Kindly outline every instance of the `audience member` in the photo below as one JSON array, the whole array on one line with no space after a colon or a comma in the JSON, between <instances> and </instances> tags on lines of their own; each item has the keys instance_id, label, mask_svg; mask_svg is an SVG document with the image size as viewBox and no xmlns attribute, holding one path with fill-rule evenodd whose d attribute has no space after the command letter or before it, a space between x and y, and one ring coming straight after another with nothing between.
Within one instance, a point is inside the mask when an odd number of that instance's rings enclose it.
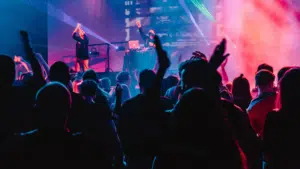
<instances>
[{"instance_id":1,"label":"audience member","mask_svg":"<svg viewBox=\"0 0 300 169\"><path fill-rule=\"evenodd\" d=\"M160 96L161 84L166 71L170 64L169 60L166 53L162 48L161 44L157 36L154 38L158 57L158 70L156 75L152 70L145 70L140 73L139 83L141 94L138 95L126 101L123 105L121 109L118 124L118 130L127 160L128 169L151 168L153 159L157 155L162 142L162 136L167 123L167 114L165 113L160 101Z\"/></svg>"},{"instance_id":2,"label":"audience member","mask_svg":"<svg viewBox=\"0 0 300 169\"><path fill-rule=\"evenodd\" d=\"M97 92L95 101L99 103L106 103L109 107L110 103L110 95L99 87L97 87ZM98 79L97 75L95 71L91 69L90 69L85 72L84 71L83 77L83 81L88 80L92 80L96 82L98 85Z\"/></svg>"},{"instance_id":3,"label":"audience member","mask_svg":"<svg viewBox=\"0 0 300 169\"><path fill-rule=\"evenodd\" d=\"M174 76L175 75L171 75L169 76L163 80L162 86L162 90L161 93L164 94L165 94L168 89L172 87L177 86L177 85L179 82L179 81L178 77Z\"/></svg>"},{"instance_id":4,"label":"audience member","mask_svg":"<svg viewBox=\"0 0 300 169\"><path fill-rule=\"evenodd\" d=\"M250 85L248 80L241 74L241 75L233 80L232 88L232 92L234 101L235 104L241 108L242 108L243 111L246 111L252 99L250 88Z\"/></svg>"},{"instance_id":5,"label":"audience member","mask_svg":"<svg viewBox=\"0 0 300 169\"><path fill-rule=\"evenodd\" d=\"M268 114L265 122L264 133L264 152L265 160L267 164L266 169L280 169L278 168L292 169L299 168L300 166L298 158L298 154L300 150L300 144L299 146L300 138L298 132L300 130L299 121L300 117L298 112L299 108L300 99L299 98L300 92L299 88L300 84L300 68L295 68L286 72L280 81L280 98L282 106L279 111L273 111Z\"/></svg>"},{"instance_id":6,"label":"audience member","mask_svg":"<svg viewBox=\"0 0 300 169\"><path fill-rule=\"evenodd\" d=\"M165 97L169 98L173 103L174 104L176 104L179 98L180 92L181 92L180 89L181 91L180 83L178 83L178 85L172 87L167 90L165 94ZM188 63L188 61L183 61L185 62L181 62L178 67L178 74L181 80L181 77L182 79L181 74L182 72L185 68Z\"/></svg>"},{"instance_id":7,"label":"audience member","mask_svg":"<svg viewBox=\"0 0 300 169\"><path fill-rule=\"evenodd\" d=\"M67 64L63 62L59 61L57 62L56 62L50 67L50 71L49 80L52 82L59 82L65 85L69 90L71 94L72 100L72 108L71 106L72 112L69 118L70 121L68 126L70 130L76 130L76 124L79 119L76 119L76 116L83 113L84 112L84 108L83 110L82 105L83 101L80 95L72 91L71 81L70 80L70 70Z\"/></svg>"},{"instance_id":8,"label":"audience member","mask_svg":"<svg viewBox=\"0 0 300 169\"><path fill-rule=\"evenodd\" d=\"M273 67L272 66L265 63L261 64L260 64L257 69L257 72L260 72L258 71L265 69L263 70L267 70L273 73Z\"/></svg>"},{"instance_id":9,"label":"audience member","mask_svg":"<svg viewBox=\"0 0 300 169\"><path fill-rule=\"evenodd\" d=\"M280 82L280 81L282 77L283 77L286 72L292 68L294 67L288 66L286 67L284 67L279 70L277 74L277 81L279 86Z\"/></svg>"},{"instance_id":10,"label":"audience member","mask_svg":"<svg viewBox=\"0 0 300 169\"><path fill-rule=\"evenodd\" d=\"M101 88L108 93L112 92L111 91L111 80L110 79L106 77L107 78L103 78L101 79L99 84L100 88Z\"/></svg>"},{"instance_id":11,"label":"audience member","mask_svg":"<svg viewBox=\"0 0 300 169\"><path fill-rule=\"evenodd\" d=\"M50 68L40 53L33 52L27 31L19 31L25 53L23 61L18 57L0 55L0 88L2 99L0 103L0 156L2 168L18 168L22 167L39 168L53 168L58 166L72 168L90 168L123 169L126 161L128 169L204 168L211 169L227 168L236 169L263 169L262 160L266 162L266 169L284 168L289 169L300 168L297 157L300 150L299 138L297 132L300 128L298 122L300 116L297 112L300 99L300 68L287 66L280 69L277 75L278 85L274 85L275 78L272 66L265 63L258 66L255 78L256 89L252 92L257 94L252 101L249 82L242 74L230 83L225 68L229 54L226 54L226 39L217 45L209 60L202 52L194 51L191 58L179 64L178 71L179 79L175 76L170 76L164 79L167 70L170 66L170 61L157 35L153 39L157 56L156 72L147 69L140 72L121 72L116 76L117 83L116 88L112 90L110 78L105 77L99 81L96 73L93 69L88 70L82 75L78 74L74 77L66 63L59 61L54 63ZM16 65L26 60L26 67L31 67L32 72L15 75L20 70ZM139 86L139 95L134 86Z\"/></svg>"},{"instance_id":12,"label":"audience member","mask_svg":"<svg viewBox=\"0 0 300 169\"><path fill-rule=\"evenodd\" d=\"M112 168L112 164L114 164L116 168L123 168L123 153L121 147L119 138L116 129L115 125L112 119L112 115L110 109L103 103L98 103L93 100L97 97L96 96L98 85L94 80L85 80L80 87L80 93L84 99L84 112L79 116L80 121L78 121L79 130L86 141L84 145L81 146L85 148L85 154L81 158L82 160L91 161L93 160L94 166L95 168L97 166L101 168Z\"/></svg>"},{"instance_id":13,"label":"audience member","mask_svg":"<svg viewBox=\"0 0 300 169\"><path fill-rule=\"evenodd\" d=\"M278 93L274 92L274 82L275 78L274 74L270 71L265 69L263 69L256 73L255 79L256 83L256 86L258 90L258 97L254 98L251 102L247 110L252 127L259 137L262 137L264 124L267 113L271 111L275 108L276 104L276 96L277 94Z\"/></svg>"}]
</instances>

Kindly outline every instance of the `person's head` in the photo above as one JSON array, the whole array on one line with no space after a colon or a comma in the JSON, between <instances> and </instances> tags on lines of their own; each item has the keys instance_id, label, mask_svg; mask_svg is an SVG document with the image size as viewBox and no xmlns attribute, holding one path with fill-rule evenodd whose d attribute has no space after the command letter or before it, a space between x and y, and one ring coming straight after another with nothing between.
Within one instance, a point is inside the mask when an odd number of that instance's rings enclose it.
<instances>
[{"instance_id":1,"label":"person's head","mask_svg":"<svg viewBox=\"0 0 300 169\"><path fill-rule=\"evenodd\" d=\"M111 80L109 78L105 77L106 78L102 78L100 81L100 84L99 84L101 88L105 91L109 93L111 89Z\"/></svg>"},{"instance_id":2,"label":"person's head","mask_svg":"<svg viewBox=\"0 0 300 169\"><path fill-rule=\"evenodd\" d=\"M269 71L273 73L273 67L272 66L265 63L261 64L260 64L257 69L257 72L259 72L259 71L264 69Z\"/></svg>"},{"instance_id":3,"label":"person's head","mask_svg":"<svg viewBox=\"0 0 300 169\"><path fill-rule=\"evenodd\" d=\"M279 70L277 74L277 77L278 85L281 79L284 75L289 69L290 69L294 67L291 67L287 66L289 67L284 67Z\"/></svg>"},{"instance_id":4,"label":"person's head","mask_svg":"<svg viewBox=\"0 0 300 169\"><path fill-rule=\"evenodd\" d=\"M265 69L263 69L256 73L255 79L256 85L256 86L258 89L259 93L268 92L273 92L274 90L274 82L275 78L274 74L270 71Z\"/></svg>"},{"instance_id":5,"label":"person's head","mask_svg":"<svg viewBox=\"0 0 300 169\"><path fill-rule=\"evenodd\" d=\"M185 67L188 65L189 61L190 60L187 60L182 62L178 65L178 74L181 79L182 77L182 71L187 68Z\"/></svg>"},{"instance_id":6,"label":"person's head","mask_svg":"<svg viewBox=\"0 0 300 169\"><path fill-rule=\"evenodd\" d=\"M129 89L127 85L125 84L121 84L122 91L122 95L121 102L122 104L127 100L131 98L131 94Z\"/></svg>"},{"instance_id":7,"label":"person's head","mask_svg":"<svg viewBox=\"0 0 300 169\"><path fill-rule=\"evenodd\" d=\"M193 87L199 87L209 91L215 92L219 93L219 87L221 83L222 80L220 74L215 70L211 69L211 68L207 61L202 59L199 59L195 60L190 60L186 66L186 67L182 72L181 86L183 91L185 91Z\"/></svg>"},{"instance_id":8,"label":"person's head","mask_svg":"<svg viewBox=\"0 0 300 169\"><path fill-rule=\"evenodd\" d=\"M15 64L12 58L8 56L4 55L0 55L0 86L12 86L13 82L14 84L15 76Z\"/></svg>"},{"instance_id":9,"label":"person's head","mask_svg":"<svg viewBox=\"0 0 300 169\"><path fill-rule=\"evenodd\" d=\"M241 74L241 75L233 80L232 87L232 93L234 98L237 99L235 98L241 99L245 99L251 101L252 98L251 93L249 81L242 75L244 74Z\"/></svg>"},{"instance_id":10,"label":"person's head","mask_svg":"<svg viewBox=\"0 0 300 169\"><path fill-rule=\"evenodd\" d=\"M82 79L83 77L83 81L88 80L95 80L93 81L98 82L98 80L97 75L95 71L91 69L90 69L85 72L84 73Z\"/></svg>"},{"instance_id":11,"label":"person's head","mask_svg":"<svg viewBox=\"0 0 300 169\"><path fill-rule=\"evenodd\" d=\"M130 86L130 79L131 81L129 72L121 71L123 72L118 73L116 77L117 84L118 83L123 84L127 84L125 85Z\"/></svg>"},{"instance_id":12,"label":"person's head","mask_svg":"<svg viewBox=\"0 0 300 169\"><path fill-rule=\"evenodd\" d=\"M164 93L170 88L174 86L178 85L179 81L178 77L173 75L168 76L167 78L163 79L162 86L162 93Z\"/></svg>"},{"instance_id":13,"label":"person's head","mask_svg":"<svg viewBox=\"0 0 300 169\"><path fill-rule=\"evenodd\" d=\"M154 81L156 77L156 75L154 71L152 70L146 69L141 72L140 71L139 78L139 85L141 93L147 92L153 85Z\"/></svg>"},{"instance_id":14,"label":"person's head","mask_svg":"<svg viewBox=\"0 0 300 169\"><path fill-rule=\"evenodd\" d=\"M198 125L209 127L205 125L212 125L213 127L213 124L209 124L207 123L208 121L212 122L213 121L215 122L219 119L211 118L217 116L216 112L216 103L214 99L215 99L210 93L204 89L200 88L196 88L192 87L183 93L183 94L179 101L176 105L174 109L174 115L176 123L179 128L184 128L192 130L198 130L200 126ZM201 122L198 122L200 118Z\"/></svg>"},{"instance_id":15,"label":"person's head","mask_svg":"<svg viewBox=\"0 0 300 169\"><path fill-rule=\"evenodd\" d=\"M58 129L64 129L68 114L70 111L72 102L71 95L69 91L66 87L66 86L61 83L57 82L50 82L43 87L37 92L36 97L36 103L35 107L37 115L37 124L39 128Z\"/></svg>"},{"instance_id":16,"label":"person's head","mask_svg":"<svg viewBox=\"0 0 300 169\"><path fill-rule=\"evenodd\" d=\"M56 81L61 83L67 86L69 85L70 79L71 78L70 75L69 68L67 64L61 61L57 61L59 62L55 62L50 68L50 75L49 77L50 81Z\"/></svg>"},{"instance_id":17,"label":"person's head","mask_svg":"<svg viewBox=\"0 0 300 169\"><path fill-rule=\"evenodd\" d=\"M285 73L280 82L280 99L282 107L282 109L290 110L292 111L296 111L299 109L300 97L300 87L299 89L300 83L300 68L292 68Z\"/></svg>"},{"instance_id":18,"label":"person's head","mask_svg":"<svg viewBox=\"0 0 300 169\"><path fill-rule=\"evenodd\" d=\"M87 80L83 81L79 87L80 94L84 97L86 98L90 97L92 98L96 97L97 87L97 83L93 80Z\"/></svg>"},{"instance_id":19,"label":"person's head","mask_svg":"<svg viewBox=\"0 0 300 169\"><path fill-rule=\"evenodd\" d=\"M152 29L150 29L148 33L149 37L152 39L154 39L155 35L155 31Z\"/></svg>"},{"instance_id":20,"label":"person's head","mask_svg":"<svg viewBox=\"0 0 300 169\"><path fill-rule=\"evenodd\" d=\"M168 77L164 79L164 81L168 87L172 87L177 85L179 81L178 77L173 75L172 75L168 76Z\"/></svg>"}]
</instances>

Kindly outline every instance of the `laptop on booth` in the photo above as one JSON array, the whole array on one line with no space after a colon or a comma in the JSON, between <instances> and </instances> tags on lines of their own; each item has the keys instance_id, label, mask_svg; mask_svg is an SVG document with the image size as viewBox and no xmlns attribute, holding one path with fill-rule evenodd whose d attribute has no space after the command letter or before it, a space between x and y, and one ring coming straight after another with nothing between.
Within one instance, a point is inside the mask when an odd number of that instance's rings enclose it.
<instances>
[{"instance_id":1,"label":"laptop on booth","mask_svg":"<svg viewBox=\"0 0 300 169\"><path fill-rule=\"evenodd\" d=\"M131 50L135 50L140 48L139 40L130 40L132 41L128 41L129 49Z\"/></svg>"}]
</instances>

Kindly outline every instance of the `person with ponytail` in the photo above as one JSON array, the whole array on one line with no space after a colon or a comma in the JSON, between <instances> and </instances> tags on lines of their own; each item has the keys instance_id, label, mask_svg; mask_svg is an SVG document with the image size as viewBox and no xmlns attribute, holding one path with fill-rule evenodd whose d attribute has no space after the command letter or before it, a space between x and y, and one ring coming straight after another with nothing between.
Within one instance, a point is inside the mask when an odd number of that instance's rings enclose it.
<instances>
[{"instance_id":1,"label":"person with ponytail","mask_svg":"<svg viewBox=\"0 0 300 169\"><path fill-rule=\"evenodd\" d=\"M245 111L249 105L252 99L250 88L250 86L249 82L247 78L246 79L242 73L241 75L233 80L232 88L232 92L234 103L238 106L243 110Z\"/></svg>"}]
</instances>

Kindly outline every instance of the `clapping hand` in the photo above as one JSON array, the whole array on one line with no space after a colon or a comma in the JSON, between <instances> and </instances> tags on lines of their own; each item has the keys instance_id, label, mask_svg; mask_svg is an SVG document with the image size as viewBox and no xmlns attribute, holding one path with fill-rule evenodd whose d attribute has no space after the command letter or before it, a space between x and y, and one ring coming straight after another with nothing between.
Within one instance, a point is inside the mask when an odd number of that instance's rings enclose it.
<instances>
[{"instance_id":1,"label":"clapping hand","mask_svg":"<svg viewBox=\"0 0 300 169\"><path fill-rule=\"evenodd\" d=\"M219 45L217 45L212 56L211 57L209 62L215 70L216 69L225 61L223 60L226 60L230 54L225 54L226 48L226 39L223 39Z\"/></svg>"}]
</instances>

